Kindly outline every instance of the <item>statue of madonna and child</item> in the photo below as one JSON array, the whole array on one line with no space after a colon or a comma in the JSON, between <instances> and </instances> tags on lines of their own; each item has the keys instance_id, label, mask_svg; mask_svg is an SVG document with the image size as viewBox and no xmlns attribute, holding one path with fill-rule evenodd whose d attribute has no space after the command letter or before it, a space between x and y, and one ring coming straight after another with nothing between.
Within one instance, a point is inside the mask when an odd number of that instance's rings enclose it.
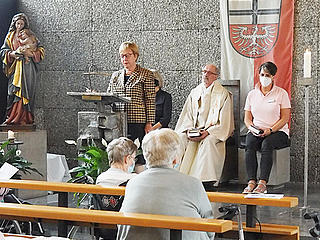
<instances>
[{"instance_id":1,"label":"statue of madonna and child","mask_svg":"<svg viewBox=\"0 0 320 240\"><path fill-rule=\"evenodd\" d=\"M38 74L38 63L44 59L44 49L40 44L38 39L29 27L29 21L27 17L24 13L20 13L13 16L8 32L0 51L2 66L4 73L8 79L8 87L7 108L6 119L4 123L6 125L27 125L34 124L34 108L35 92Z\"/></svg>"}]
</instances>

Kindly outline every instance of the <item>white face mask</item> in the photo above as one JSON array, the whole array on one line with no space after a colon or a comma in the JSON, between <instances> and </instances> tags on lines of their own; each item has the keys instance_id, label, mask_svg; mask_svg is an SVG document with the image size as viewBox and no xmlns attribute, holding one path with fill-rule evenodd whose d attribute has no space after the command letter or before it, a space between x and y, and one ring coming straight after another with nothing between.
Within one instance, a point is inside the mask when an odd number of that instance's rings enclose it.
<instances>
[{"instance_id":1,"label":"white face mask","mask_svg":"<svg viewBox=\"0 0 320 240\"><path fill-rule=\"evenodd\" d=\"M128 173L132 173L134 171L135 163L132 164L132 165L128 167Z\"/></svg>"},{"instance_id":2,"label":"white face mask","mask_svg":"<svg viewBox=\"0 0 320 240\"><path fill-rule=\"evenodd\" d=\"M180 165L181 164L176 163L173 167L174 169L178 170Z\"/></svg>"},{"instance_id":3,"label":"white face mask","mask_svg":"<svg viewBox=\"0 0 320 240\"><path fill-rule=\"evenodd\" d=\"M260 82L263 87L265 87L271 84L272 80L271 78L263 76L260 76Z\"/></svg>"}]
</instances>

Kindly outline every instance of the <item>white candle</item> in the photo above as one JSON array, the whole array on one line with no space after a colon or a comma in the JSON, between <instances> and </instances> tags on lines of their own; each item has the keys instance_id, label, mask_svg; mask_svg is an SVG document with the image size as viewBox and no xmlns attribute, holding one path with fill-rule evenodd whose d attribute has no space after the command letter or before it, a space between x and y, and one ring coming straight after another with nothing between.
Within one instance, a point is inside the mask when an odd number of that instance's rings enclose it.
<instances>
[{"instance_id":1,"label":"white candle","mask_svg":"<svg viewBox=\"0 0 320 240\"><path fill-rule=\"evenodd\" d=\"M305 53L304 51L304 78L311 78L311 51L309 49L306 49Z\"/></svg>"},{"instance_id":2,"label":"white candle","mask_svg":"<svg viewBox=\"0 0 320 240\"><path fill-rule=\"evenodd\" d=\"M15 137L14 136L14 132L10 130L8 132L8 139L11 140L9 139L14 139Z\"/></svg>"}]
</instances>

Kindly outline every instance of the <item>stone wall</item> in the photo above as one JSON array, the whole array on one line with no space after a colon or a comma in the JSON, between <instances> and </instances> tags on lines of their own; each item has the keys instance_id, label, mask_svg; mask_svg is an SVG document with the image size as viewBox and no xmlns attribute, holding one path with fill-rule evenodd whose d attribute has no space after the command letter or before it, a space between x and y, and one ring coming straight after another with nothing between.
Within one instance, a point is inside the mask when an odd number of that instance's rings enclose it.
<instances>
[{"instance_id":1,"label":"stone wall","mask_svg":"<svg viewBox=\"0 0 320 240\"><path fill-rule=\"evenodd\" d=\"M213 62L220 66L220 31L219 0L208 1L200 0L101 0L97 1L89 0L21 0L19 8L29 16L31 23L31 27L39 37L46 49L46 58L41 65L41 77L38 85L37 94L36 121L39 128L48 130L48 151L53 153L66 154L73 157L76 150L64 143L64 139L75 139L77 135L77 112L94 110L94 104L85 104L66 95L67 91L82 91L89 86L88 76L83 75L91 65L97 70L111 73L121 67L118 55L118 47L124 40L132 40L138 43L141 51L139 62L143 67L159 69L166 82L164 88L173 94L173 127L177 120L179 113L190 90L199 83L200 69L205 63ZM304 88L296 84L303 75L303 53L306 47L311 47L313 56L313 77L317 79L319 66L319 38L320 18L318 13L320 6L320 0L295 0L294 52L292 88L291 161L291 180L297 182L303 181L304 139ZM318 140L319 130L318 126L319 110L319 80L316 86L311 87L310 100L311 109L310 114L309 151L310 181L320 183L320 163L317 159L319 155ZM93 88L99 90L106 90L109 77L96 76L91 78Z\"/></svg>"}]
</instances>

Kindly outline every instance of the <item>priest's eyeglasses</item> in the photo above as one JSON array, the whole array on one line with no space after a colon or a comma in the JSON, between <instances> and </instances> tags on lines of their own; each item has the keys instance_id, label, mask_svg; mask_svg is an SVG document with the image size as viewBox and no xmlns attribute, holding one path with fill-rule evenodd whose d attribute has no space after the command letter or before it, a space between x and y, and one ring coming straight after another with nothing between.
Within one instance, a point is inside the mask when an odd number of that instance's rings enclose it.
<instances>
[{"instance_id":1,"label":"priest's eyeglasses","mask_svg":"<svg viewBox=\"0 0 320 240\"><path fill-rule=\"evenodd\" d=\"M214 75L218 76L216 75L220 75L218 73L210 72L212 71L202 70L202 74Z\"/></svg>"}]
</instances>

